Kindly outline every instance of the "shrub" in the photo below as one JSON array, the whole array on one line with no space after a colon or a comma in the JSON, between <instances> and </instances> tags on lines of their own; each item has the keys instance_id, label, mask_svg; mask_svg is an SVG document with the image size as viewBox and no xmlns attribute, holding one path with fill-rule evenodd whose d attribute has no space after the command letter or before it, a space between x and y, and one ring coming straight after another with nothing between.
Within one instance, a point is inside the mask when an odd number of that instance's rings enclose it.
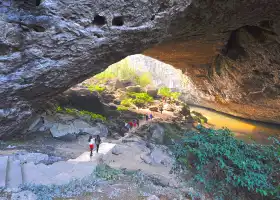
<instances>
[{"instance_id":1,"label":"shrub","mask_svg":"<svg viewBox=\"0 0 280 200\"><path fill-rule=\"evenodd\" d=\"M116 77L116 73L115 75L113 72L106 70L94 76L94 78L98 79L100 81L104 81L104 82L108 80L113 79Z\"/></svg>"},{"instance_id":2,"label":"shrub","mask_svg":"<svg viewBox=\"0 0 280 200\"><path fill-rule=\"evenodd\" d=\"M171 88L165 87L161 87L163 88L159 88L158 93L160 95L166 97L170 97L171 90L169 89Z\"/></svg>"},{"instance_id":3,"label":"shrub","mask_svg":"<svg viewBox=\"0 0 280 200\"><path fill-rule=\"evenodd\" d=\"M117 110L120 111L127 111L129 109L126 107L121 105L117 107Z\"/></svg>"},{"instance_id":4,"label":"shrub","mask_svg":"<svg viewBox=\"0 0 280 200\"><path fill-rule=\"evenodd\" d=\"M230 199L238 194L244 195L253 199L262 199L261 196L265 196L271 199L280 197L279 184L280 161L280 157L277 151L279 148L279 144L269 145L248 144L234 138L232 132L227 129L214 130L205 128L200 125L197 127L200 133L193 131L187 132L180 143L175 145L174 152L176 159L175 169L178 167L191 170L193 173L194 180L204 185L205 189L220 199Z\"/></svg>"},{"instance_id":5,"label":"shrub","mask_svg":"<svg viewBox=\"0 0 280 200\"><path fill-rule=\"evenodd\" d=\"M97 165L95 171L95 173L98 178L102 178L106 180L115 180L119 177L120 171L112 168L107 165L101 164L102 165Z\"/></svg>"},{"instance_id":6,"label":"shrub","mask_svg":"<svg viewBox=\"0 0 280 200\"><path fill-rule=\"evenodd\" d=\"M138 79L137 81L137 85L138 83L141 87L145 87L151 83L152 83L152 77L151 73L147 72L146 72L142 74L141 74Z\"/></svg>"},{"instance_id":7,"label":"shrub","mask_svg":"<svg viewBox=\"0 0 280 200\"><path fill-rule=\"evenodd\" d=\"M208 121L208 119L200 113L195 111L190 112L193 114L193 118L194 120L199 122L200 123L207 123Z\"/></svg>"},{"instance_id":8,"label":"shrub","mask_svg":"<svg viewBox=\"0 0 280 200\"><path fill-rule=\"evenodd\" d=\"M58 111L56 112L59 112L64 113L64 112L71 115L79 115L83 116L88 115L92 120L99 119L105 121L106 119L105 117L99 114L94 113L89 111L85 111L85 110L80 111L76 109L70 108L63 108L59 106L58 106L56 110Z\"/></svg>"},{"instance_id":9,"label":"shrub","mask_svg":"<svg viewBox=\"0 0 280 200\"><path fill-rule=\"evenodd\" d=\"M103 116L99 114L98 114L88 111L83 110L78 112L80 113L78 114L83 115L87 115L91 117L91 119L96 120L94 119L99 119L103 121L107 120L105 119L107 118Z\"/></svg>"},{"instance_id":10,"label":"shrub","mask_svg":"<svg viewBox=\"0 0 280 200\"><path fill-rule=\"evenodd\" d=\"M57 112L62 112L63 110L61 106L57 106L56 111Z\"/></svg>"},{"instance_id":11,"label":"shrub","mask_svg":"<svg viewBox=\"0 0 280 200\"><path fill-rule=\"evenodd\" d=\"M125 107L131 107L133 104L133 102L132 98L127 98L125 100L124 98L121 102L121 105Z\"/></svg>"},{"instance_id":12,"label":"shrub","mask_svg":"<svg viewBox=\"0 0 280 200\"><path fill-rule=\"evenodd\" d=\"M131 92L126 94L128 95L128 96L132 98L132 103L139 107L141 107L153 101L153 97L152 97L146 93L139 93Z\"/></svg>"},{"instance_id":13,"label":"shrub","mask_svg":"<svg viewBox=\"0 0 280 200\"><path fill-rule=\"evenodd\" d=\"M166 87L163 87L158 90L158 95L159 95L170 98L178 100L177 99L180 97L181 93L179 92L172 92L170 88Z\"/></svg>"},{"instance_id":14,"label":"shrub","mask_svg":"<svg viewBox=\"0 0 280 200\"><path fill-rule=\"evenodd\" d=\"M98 85L93 85L90 84L86 85L89 91L91 92L95 91L99 92L99 93L104 91L105 89L105 87Z\"/></svg>"}]
</instances>

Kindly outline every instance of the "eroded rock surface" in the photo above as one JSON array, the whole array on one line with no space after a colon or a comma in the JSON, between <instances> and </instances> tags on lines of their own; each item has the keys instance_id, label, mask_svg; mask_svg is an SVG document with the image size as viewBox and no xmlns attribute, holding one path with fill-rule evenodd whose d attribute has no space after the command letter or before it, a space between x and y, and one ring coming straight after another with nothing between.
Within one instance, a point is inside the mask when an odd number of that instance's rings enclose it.
<instances>
[{"instance_id":1,"label":"eroded rock surface","mask_svg":"<svg viewBox=\"0 0 280 200\"><path fill-rule=\"evenodd\" d=\"M280 29L279 19L280 13L278 0L261 1L223 0L214 1L198 0L158 0L146 1L130 0L126 1L120 0L95 1L83 0L79 1L69 0L45 0L36 9L26 5L19 5L20 1L10 1L2 0L0 6L0 65L0 136L19 132L31 120L31 116L50 99L63 91L93 75L102 71L108 66L128 55L140 53L156 44L163 43L147 51L146 54L172 64L178 68L187 69L200 95L199 102L226 112L251 118L279 123L279 66L279 39Z\"/></svg>"}]
</instances>

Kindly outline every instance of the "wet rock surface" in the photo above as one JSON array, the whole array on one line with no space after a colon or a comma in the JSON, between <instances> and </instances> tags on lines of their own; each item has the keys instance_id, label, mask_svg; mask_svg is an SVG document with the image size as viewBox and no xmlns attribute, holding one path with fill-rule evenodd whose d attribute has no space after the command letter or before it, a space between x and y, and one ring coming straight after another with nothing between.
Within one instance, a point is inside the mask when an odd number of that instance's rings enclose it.
<instances>
[{"instance_id":1,"label":"wet rock surface","mask_svg":"<svg viewBox=\"0 0 280 200\"><path fill-rule=\"evenodd\" d=\"M111 64L129 55L142 52L147 49L146 54L171 64L178 68L187 69L187 73L191 78L197 90L195 102L228 113L248 118L280 123L279 112L280 107L279 98L279 15L279 2L275 0L263 1L204 1L200 0L190 1L183 0L167 1L156 0L152 1L97 1L63 1L45 0L37 7L23 6L18 2L9 3L5 2L0 5L1 16L0 21L0 30L4 30L0 37L0 125L0 135L18 133L29 123L34 113L44 106L46 101L66 90L72 86L101 71ZM151 46L162 43L152 49Z\"/></svg>"}]
</instances>

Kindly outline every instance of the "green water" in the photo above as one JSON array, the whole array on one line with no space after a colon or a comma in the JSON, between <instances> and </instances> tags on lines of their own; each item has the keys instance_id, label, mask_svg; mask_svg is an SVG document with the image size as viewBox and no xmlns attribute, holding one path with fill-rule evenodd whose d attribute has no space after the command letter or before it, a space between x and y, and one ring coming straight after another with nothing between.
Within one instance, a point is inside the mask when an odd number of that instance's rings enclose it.
<instances>
[{"instance_id":1,"label":"green water","mask_svg":"<svg viewBox=\"0 0 280 200\"><path fill-rule=\"evenodd\" d=\"M247 120L231 116L218 112L204 108L194 106L190 106L191 111L196 111L208 118L208 123L216 128L221 128L226 127L233 131L236 137L244 140L249 142L252 141L265 144L269 143L271 142L267 139L271 136L277 137L279 140L280 136L280 125L277 125L249 120Z\"/></svg>"}]
</instances>

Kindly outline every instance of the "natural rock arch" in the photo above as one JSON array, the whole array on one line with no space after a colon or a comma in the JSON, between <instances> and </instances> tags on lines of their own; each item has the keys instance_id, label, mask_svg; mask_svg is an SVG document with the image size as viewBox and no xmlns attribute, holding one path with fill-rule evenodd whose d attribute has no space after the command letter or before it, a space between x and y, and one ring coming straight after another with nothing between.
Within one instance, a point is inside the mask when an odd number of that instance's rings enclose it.
<instances>
[{"instance_id":1,"label":"natural rock arch","mask_svg":"<svg viewBox=\"0 0 280 200\"><path fill-rule=\"evenodd\" d=\"M45 0L36 8L28 6L22 7L16 0L11 4L1 3L0 8L1 13L0 24L0 29L3 33L0 38L0 135L14 133L21 129L39 107L54 96L70 87L103 70L111 64L129 55L141 52L169 63L178 68L187 69L187 73L193 80L201 94L199 101L207 106L216 108L232 114L250 118L280 123L279 112L280 108L279 95L279 36L280 32L279 19L279 1L275 0L262 1L222 0L213 1L199 0L182 0L164 1L160 0L146 1L130 0L126 1L118 0L97 1L81 0ZM235 42L246 51L246 55L235 60L230 58L229 53L237 49L225 49L233 31L237 31L238 37ZM106 18L107 24L101 27L94 27L92 22L97 14ZM110 25L115 16L125 16L125 24L120 27ZM247 26L255 27L259 30L261 37L252 34ZM253 69L261 72L261 77L257 77L250 74ZM36 29L31 27L41 27Z\"/></svg>"}]
</instances>

